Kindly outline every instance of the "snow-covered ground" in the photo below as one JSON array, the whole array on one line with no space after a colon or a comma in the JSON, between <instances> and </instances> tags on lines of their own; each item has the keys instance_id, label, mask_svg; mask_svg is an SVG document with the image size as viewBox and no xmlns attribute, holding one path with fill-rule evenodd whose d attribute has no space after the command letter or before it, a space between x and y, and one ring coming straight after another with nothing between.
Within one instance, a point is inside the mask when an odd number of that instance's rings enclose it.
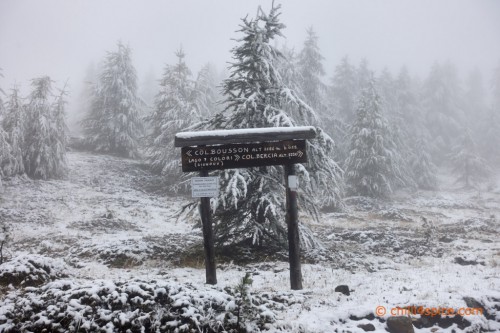
<instances>
[{"instance_id":1,"label":"snow-covered ground","mask_svg":"<svg viewBox=\"0 0 500 333\"><path fill-rule=\"evenodd\" d=\"M0 201L0 220L10 227L10 238L3 251L7 261L0 266L0 332L16 325L16 313L43 313L30 319L46 326L55 321L52 317L64 308L65 316L80 320L80 326L90 332L99 319L116 316L115 330L127 331L126 320L140 320L137 310L110 309L86 318L84 298L98 295L94 302L114 302L131 289L143 303L161 305L162 290L168 290L170 297L169 309L179 308L181 317L157 325L180 331L185 323L179 318L196 317L201 328L204 320L212 320L206 329L235 315L234 305L239 303L236 287L248 271L253 281L249 291L257 310L247 310L249 329L291 332L364 332L371 323L376 331L385 332L391 308L413 306L456 309L481 305L486 311L486 315L468 315L454 321L425 321L412 314L416 332L500 331L500 249L499 245L500 181L494 181L482 191L454 189L447 181L440 192L399 193L391 203L350 197L347 212L322 215L320 223L304 218L322 242L323 247L305 255L303 267L304 290L290 292L288 264L274 259L284 257L282 253L267 259L260 257L243 265L237 256L219 258L218 286L204 286L205 273L200 255L201 231L193 228L194 221L177 220L174 213L189 199L153 193L147 185L156 181L138 162L107 156L72 151L68 155L70 173L65 180L38 181L22 178L5 181ZM39 277L39 281L22 281L9 273L30 271ZM350 296L335 291L337 285L349 285ZM44 303L53 302L52 316ZM207 299L213 308L210 312L206 306Z\"/></svg>"}]
</instances>

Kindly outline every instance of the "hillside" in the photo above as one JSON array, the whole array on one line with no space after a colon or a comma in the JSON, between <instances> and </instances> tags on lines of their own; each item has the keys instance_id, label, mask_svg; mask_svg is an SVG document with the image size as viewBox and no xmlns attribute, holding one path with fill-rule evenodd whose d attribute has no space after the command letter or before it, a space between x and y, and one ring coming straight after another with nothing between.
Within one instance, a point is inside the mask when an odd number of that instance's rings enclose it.
<instances>
[{"instance_id":1,"label":"hillside","mask_svg":"<svg viewBox=\"0 0 500 333\"><path fill-rule=\"evenodd\" d=\"M290 292L286 251L263 254L236 249L231 253L220 253L218 259L218 286L205 286L200 230L194 227L196 221L177 219L174 213L191 198L169 196L152 188L159 183L139 162L107 156L71 151L68 158L70 172L65 180L37 181L26 178L17 178L5 181L0 201L0 221L9 226L9 238L2 251L6 260L0 267L1 298L0 303L0 332L35 331L118 331L180 331L196 328L202 331L230 331L243 321L249 331L318 332L364 332L370 323L376 331L385 331L391 308L413 306L432 308L483 308L484 314L449 317L412 315L416 332L457 332L500 331L500 250L499 245L500 185L493 182L488 191L458 190L446 185L438 192L399 193L392 202L373 201L362 198L349 198L347 212L322 215L319 223L302 217L322 242L323 247L304 254L304 290ZM250 286L237 286L248 271L253 282ZM349 295L334 291L338 285L348 285Z\"/></svg>"}]
</instances>

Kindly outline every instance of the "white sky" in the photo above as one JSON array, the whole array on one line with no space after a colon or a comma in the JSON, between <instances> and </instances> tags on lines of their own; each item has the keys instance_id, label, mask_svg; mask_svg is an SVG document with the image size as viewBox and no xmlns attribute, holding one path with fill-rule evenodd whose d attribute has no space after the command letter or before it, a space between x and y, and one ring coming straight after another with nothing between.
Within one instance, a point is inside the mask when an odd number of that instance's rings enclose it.
<instances>
[{"instance_id":1,"label":"white sky","mask_svg":"<svg viewBox=\"0 0 500 333\"><path fill-rule=\"evenodd\" d=\"M7 92L14 81L26 87L32 77L49 74L61 86L68 78L71 92L77 90L90 63L100 61L108 50L115 50L118 38L133 48L133 58L140 78L153 69L159 78L165 63L175 62L174 51L182 44L187 56L186 61L195 74L205 62L213 62L220 71L230 59L230 50L234 45L240 19L248 14L253 18L260 3L267 12L272 1L255 0L27 0L0 0L0 66L3 70L4 78L0 80L0 86ZM366 57L371 67L378 70L385 66L396 72L402 65L407 65L411 72L425 76L432 62L450 60L459 66L462 75L477 66L482 70L484 78L489 78L489 72L500 62L500 0L413 0L282 0L282 21L287 27L284 31L288 46L301 50L307 26L313 26L318 35L328 77L332 76L334 67L344 55L348 55L356 65L362 57Z\"/></svg>"}]
</instances>

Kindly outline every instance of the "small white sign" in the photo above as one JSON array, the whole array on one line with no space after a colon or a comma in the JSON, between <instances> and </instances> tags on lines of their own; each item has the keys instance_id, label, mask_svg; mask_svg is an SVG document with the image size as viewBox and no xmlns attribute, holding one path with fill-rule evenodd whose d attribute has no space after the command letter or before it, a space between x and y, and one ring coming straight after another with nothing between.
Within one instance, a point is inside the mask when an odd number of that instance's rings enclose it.
<instances>
[{"instance_id":1,"label":"small white sign","mask_svg":"<svg viewBox=\"0 0 500 333\"><path fill-rule=\"evenodd\" d=\"M297 190L299 185L298 177L294 175L289 175L288 178L288 186L290 189L291 190Z\"/></svg>"},{"instance_id":2,"label":"small white sign","mask_svg":"<svg viewBox=\"0 0 500 333\"><path fill-rule=\"evenodd\" d=\"M218 196L219 192L219 177L192 177L191 180L192 198L206 197L214 197Z\"/></svg>"}]
</instances>

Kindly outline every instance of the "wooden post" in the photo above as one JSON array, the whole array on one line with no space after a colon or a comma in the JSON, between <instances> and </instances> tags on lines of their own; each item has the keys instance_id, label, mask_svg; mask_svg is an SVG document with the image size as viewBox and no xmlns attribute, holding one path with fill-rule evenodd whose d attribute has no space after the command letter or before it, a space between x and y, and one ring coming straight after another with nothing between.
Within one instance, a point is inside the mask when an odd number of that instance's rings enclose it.
<instances>
[{"instance_id":1,"label":"wooden post","mask_svg":"<svg viewBox=\"0 0 500 333\"><path fill-rule=\"evenodd\" d=\"M289 263L290 267L290 274L291 290L302 290L302 278L300 256L300 244L298 224L297 194L295 189L290 189L289 184L289 176L295 175L294 164L286 164L285 167L286 201L286 220L288 228Z\"/></svg>"},{"instance_id":2,"label":"wooden post","mask_svg":"<svg viewBox=\"0 0 500 333\"><path fill-rule=\"evenodd\" d=\"M205 261L206 275L206 283L214 285L217 284L216 269L215 257L214 242L213 234L211 213L210 208L210 198L206 197L201 197L200 214L202 222L202 226L204 242ZM203 170L199 172L201 177L207 177L209 171Z\"/></svg>"}]
</instances>

